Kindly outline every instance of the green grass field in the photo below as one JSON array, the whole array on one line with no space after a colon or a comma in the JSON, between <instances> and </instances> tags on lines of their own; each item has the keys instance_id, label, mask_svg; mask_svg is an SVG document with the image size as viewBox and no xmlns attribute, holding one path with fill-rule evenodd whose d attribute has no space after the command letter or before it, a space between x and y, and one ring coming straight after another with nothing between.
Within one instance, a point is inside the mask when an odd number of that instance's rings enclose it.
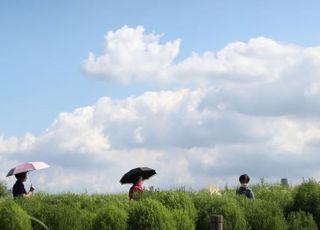
<instances>
[{"instance_id":1,"label":"green grass field","mask_svg":"<svg viewBox=\"0 0 320 230\"><path fill-rule=\"evenodd\" d=\"M96 194L92 195L84 194L37 194L30 199L23 198L14 201L1 184L0 188L0 230L14 230L45 229L39 222L30 219L30 216L39 220L53 230L70 230L137 229L148 230L157 229L161 230L180 229L198 229L204 230L209 228L210 216L217 214L224 215L224 229L240 230L244 229L261 230L268 229L272 230L283 229L316 229L320 227L320 184L314 181L309 181L294 187L283 187L279 185L256 185L252 187L257 200L250 200L235 195L235 189L225 189L219 194L210 194L209 190L191 191L178 190L146 192L136 195L136 200L129 202L126 194Z\"/></svg>"}]
</instances>

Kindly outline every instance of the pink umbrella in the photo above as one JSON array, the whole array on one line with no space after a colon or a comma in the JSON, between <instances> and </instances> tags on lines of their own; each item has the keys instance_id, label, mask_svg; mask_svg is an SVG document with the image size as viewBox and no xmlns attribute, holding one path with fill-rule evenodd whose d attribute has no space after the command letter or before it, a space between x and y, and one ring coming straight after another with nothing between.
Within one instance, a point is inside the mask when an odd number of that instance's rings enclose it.
<instances>
[{"instance_id":1,"label":"pink umbrella","mask_svg":"<svg viewBox=\"0 0 320 230\"><path fill-rule=\"evenodd\" d=\"M43 162L28 162L19 165L13 168L8 172L7 177L10 176L21 173L36 170L47 168L51 167L47 164Z\"/></svg>"}]
</instances>

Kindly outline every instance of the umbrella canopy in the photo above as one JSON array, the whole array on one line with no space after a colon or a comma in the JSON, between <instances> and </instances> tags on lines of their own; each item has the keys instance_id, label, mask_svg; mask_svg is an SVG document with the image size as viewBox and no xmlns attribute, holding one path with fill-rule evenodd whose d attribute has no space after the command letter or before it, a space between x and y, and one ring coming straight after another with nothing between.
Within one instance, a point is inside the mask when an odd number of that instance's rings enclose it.
<instances>
[{"instance_id":1,"label":"umbrella canopy","mask_svg":"<svg viewBox=\"0 0 320 230\"><path fill-rule=\"evenodd\" d=\"M47 164L43 162L28 162L19 165L11 169L10 170L7 175L7 177L10 176L21 173L36 170L47 168L51 167Z\"/></svg>"},{"instance_id":2,"label":"umbrella canopy","mask_svg":"<svg viewBox=\"0 0 320 230\"><path fill-rule=\"evenodd\" d=\"M156 174L156 171L153 169L146 167L139 167L134 169L133 169L128 172L124 175L123 176L120 181L121 184L131 183L135 183L137 177L141 176L143 179L147 179Z\"/></svg>"}]
</instances>

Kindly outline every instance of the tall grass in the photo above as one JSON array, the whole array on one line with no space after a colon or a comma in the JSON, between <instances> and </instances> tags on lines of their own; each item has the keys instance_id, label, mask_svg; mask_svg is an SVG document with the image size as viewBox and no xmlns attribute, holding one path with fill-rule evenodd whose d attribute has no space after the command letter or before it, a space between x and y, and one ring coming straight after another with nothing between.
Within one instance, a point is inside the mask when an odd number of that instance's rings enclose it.
<instances>
[{"instance_id":1,"label":"tall grass","mask_svg":"<svg viewBox=\"0 0 320 230\"><path fill-rule=\"evenodd\" d=\"M257 185L252 187L257 200L251 200L235 195L235 189L228 188L218 193L213 193L206 190L195 191L181 190L143 192L136 195L135 200L129 201L127 194L74 194L70 193L53 195L45 194L37 194L31 198L13 199L5 193L4 197L0 198L0 220L7 225L13 226L19 219L23 229L28 229L31 220L26 217L32 216L47 225L49 229L70 230L75 229L79 230L112 229L118 230L131 229L179 229L183 230L208 229L211 216L217 214L224 216L224 229L253 229L265 230L270 229L274 230L291 229L316 229L320 227L320 183L313 181L308 181L298 186L292 187L283 187L279 185ZM32 221L32 228L37 230L44 229L38 222ZM2 226L0 229L11 229Z\"/></svg>"}]
</instances>

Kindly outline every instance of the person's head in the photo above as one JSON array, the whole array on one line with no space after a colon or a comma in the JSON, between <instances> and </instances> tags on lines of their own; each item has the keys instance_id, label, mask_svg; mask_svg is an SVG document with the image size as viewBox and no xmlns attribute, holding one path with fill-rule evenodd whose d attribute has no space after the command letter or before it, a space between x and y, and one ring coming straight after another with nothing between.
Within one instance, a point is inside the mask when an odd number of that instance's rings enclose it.
<instances>
[{"instance_id":1,"label":"person's head","mask_svg":"<svg viewBox=\"0 0 320 230\"><path fill-rule=\"evenodd\" d=\"M239 177L239 181L241 184L245 184L249 183L250 179L250 177L246 174L244 174Z\"/></svg>"},{"instance_id":2,"label":"person's head","mask_svg":"<svg viewBox=\"0 0 320 230\"><path fill-rule=\"evenodd\" d=\"M140 175L139 177L136 178L135 183L135 184L142 183L143 179Z\"/></svg>"},{"instance_id":3,"label":"person's head","mask_svg":"<svg viewBox=\"0 0 320 230\"><path fill-rule=\"evenodd\" d=\"M26 181L27 177L27 173L25 172L23 173L15 174L16 179L23 182Z\"/></svg>"}]
</instances>

